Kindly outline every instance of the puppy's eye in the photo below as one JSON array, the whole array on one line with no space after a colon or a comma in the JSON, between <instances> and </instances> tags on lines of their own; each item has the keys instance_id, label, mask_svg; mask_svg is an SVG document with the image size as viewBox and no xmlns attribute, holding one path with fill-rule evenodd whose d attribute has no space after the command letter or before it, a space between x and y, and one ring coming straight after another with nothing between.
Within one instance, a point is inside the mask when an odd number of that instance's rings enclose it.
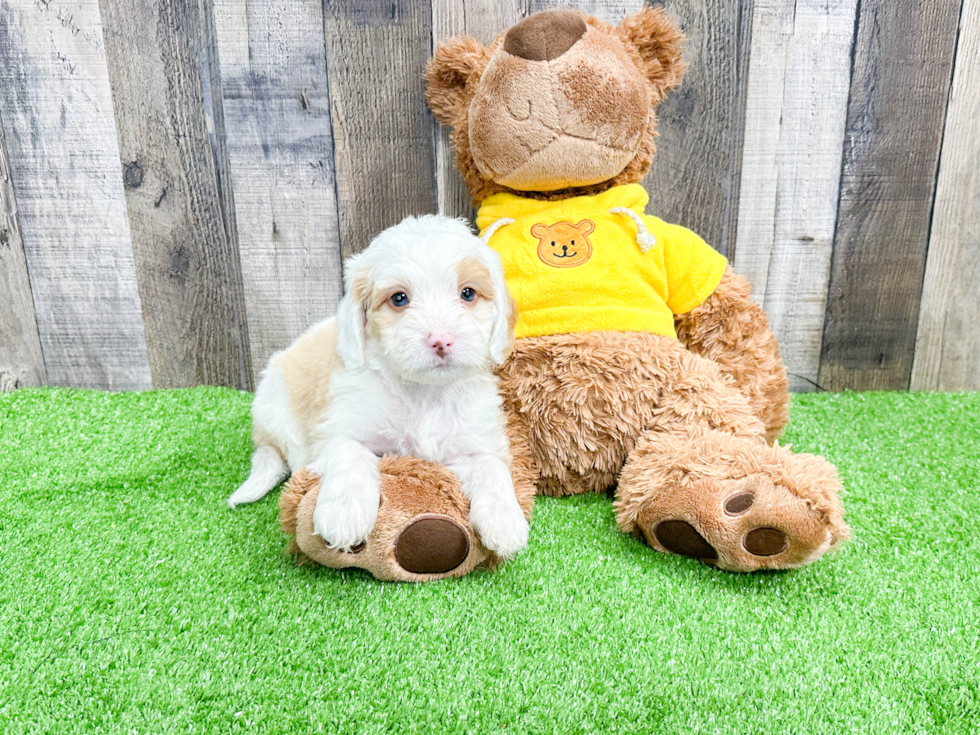
<instances>
[{"instance_id":1,"label":"puppy's eye","mask_svg":"<svg viewBox=\"0 0 980 735\"><path fill-rule=\"evenodd\" d=\"M389 300L392 305L399 308L402 307L407 306L409 302L409 298L407 294L403 292L397 292L390 297Z\"/></svg>"},{"instance_id":2,"label":"puppy's eye","mask_svg":"<svg viewBox=\"0 0 980 735\"><path fill-rule=\"evenodd\" d=\"M473 288L469 287L464 287L461 292L461 297L464 301L471 302L476 299L477 293Z\"/></svg>"}]
</instances>

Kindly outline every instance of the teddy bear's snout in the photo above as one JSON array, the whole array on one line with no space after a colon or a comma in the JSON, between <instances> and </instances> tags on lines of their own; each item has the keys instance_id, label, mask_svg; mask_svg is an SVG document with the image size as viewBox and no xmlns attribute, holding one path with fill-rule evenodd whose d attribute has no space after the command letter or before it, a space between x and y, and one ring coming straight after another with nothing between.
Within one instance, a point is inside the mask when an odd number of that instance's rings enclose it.
<instances>
[{"instance_id":1,"label":"teddy bear's snout","mask_svg":"<svg viewBox=\"0 0 980 735\"><path fill-rule=\"evenodd\" d=\"M513 55L531 61L549 61L557 58L570 49L586 33L586 24L578 14L569 10L556 10L534 14L518 23L507 32L503 46L504 50Z\"/></svg>"}]
</instances>

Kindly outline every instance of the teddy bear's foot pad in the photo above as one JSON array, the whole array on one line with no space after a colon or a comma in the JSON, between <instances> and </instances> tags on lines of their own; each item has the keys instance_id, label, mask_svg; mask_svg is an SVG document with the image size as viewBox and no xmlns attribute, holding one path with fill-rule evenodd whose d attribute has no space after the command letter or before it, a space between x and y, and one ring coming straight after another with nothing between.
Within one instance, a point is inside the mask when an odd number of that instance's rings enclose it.
<instances>
[{"instance_id":1,"label":"teddy bear's foot pad","mask_svg":"<svg viewBox=\"0 0 980 735\"><path fill-rule=\"evenodd\" d=\"M773 556L781 553L789 547L789 541L786 535L777 529L771 528L757 528L746 534L741 545L750 553L756 556Z\"/></svg>"},{"instance_id":2,"label":"teddy bear's foot pad","mask_svg":"<svg viewBox=\"0 0 980 735\"><path fill-rule=\"evenodd\" d=\"M654 533L659 544L672 553L697 559L710 560L717 559L718 553L692 525L684 521L678 520L667 520L660 523L654 528Z\"/></svg>"},{"instance_id":3,"label":"teddy bear's foot pad","mask_svg":"<svg viewBox=\"0 0 980 735\"><path fill-rule=\"evenodd\" d=\"M459 567L470 554L470 542L466 530L450 518L431 516L420 516L401 531L395 543L395 560L404 570L416 574L442 574L450 572Z\"/></svg>"}]
</instances>

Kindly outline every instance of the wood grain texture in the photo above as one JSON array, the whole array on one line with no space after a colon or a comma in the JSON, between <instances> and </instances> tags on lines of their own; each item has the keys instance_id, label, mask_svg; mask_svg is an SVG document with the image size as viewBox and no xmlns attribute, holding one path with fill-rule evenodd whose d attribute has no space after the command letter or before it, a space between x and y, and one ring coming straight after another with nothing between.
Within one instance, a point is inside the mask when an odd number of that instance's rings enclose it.
<instances>
[{"instance_id":1,"label":"wood grain texture","mask_svg":"<svg viewBox=\"0 0 980 735\"><path fill-rule=\"evenodd\" d=\"M746 123L734 266L753 284L753 294L767 311L788 370L791 390L811 390L817 383L840 179L856 0L755 0L746 108Z\"/></svg>"},{"instance_id":2,"label":"wood grain texture","mask_svg":"<svg viewBox=\"0 0 980 735\"><path fill-rule=\"evenodd\" d=\"M321 0L296 0L287 4L273 0L215 0L214 6L222 85L224 119L235 202L253 370L258 375L275 351L285 348L310 325L334 312L342 291L341 260L322 6Z\"/></svg>"},{"instance_id":3,"label":"wood grain texture","mask_svg":"<svg viewBox=\"0 0 980 735\"><path fill-rule=\"evenodd\" d=\"M644 5L643 0L524 0L527 10L525 14L560 8L571 8L597 17L611 24L617 24L627 15L635 12Z\"/></svg>"},{"instance_id":4,"label":"wood grain texture","mask_svg":"<svg viewBox=\"0 0 980 735\"><path fill-rule=\"evenodd\" d=\"M248 346L237 251L225 228L216 163L208 133L202 72L198 51L208 41L199 37L202 27L198 5L180 0L100 0L124 182L153 383L157 389L209 384L244 388L249 385Z\"/></svg>"},{"instance_id":5,"label":"wood grain texture","mask_svg":"<svg viewBox=\"0 0 980 735\"><path fill-rule=\"evenodd\" d=\"M0 392L8 392L22 386L40 386L47 382L20 228L18 223L16 201L11 180L3 128L0 121Z\"/></svg>"},{"instance_id":6,"label":"wood grain texture","mask_svg":"<svg viewBox=\"0 0 980 735\"><path fill-rule=\"evenodd\" d=\"M964 0L952 87L946 120L923 289L911 385L913 389L946 390L980 390L980 95L976 94L980 86L980 0Z\"/></svg>"},{"instance_id":7,"label":"wood grain texture","mask_svg":"<svg viewBox=\"0 0 980 735\"><path fill-rule=\"evenodd\" d=\"M650 211L663 219L692 229L723 254L731 259L734 249L741 172L747 75L751 37L753 0L673 0L665 4L667 11L681 26L687 37L684 57L690 66L685 78L660 106L658 148L651 170L643 182L651 198Z\"/></svg>"},{"instance_id":8,"label":"wood grain texture","mask_svg":"<svg viewBox=\"0 0 980 735\"><path fill-rule=\"evenodd\" d=\"M488 45L501 33L526 16L526 4L520 0L502 0L495 2L488 0L436 0L432 5L432 20L434 47L447 39L464 35L472 36L484 45ZM444 215L463 218L471 222L475 220L476 209L459 173L454 168L454 157L450 141L450 128L442 128L432 117L435 132L436 170L436 184L439 212Z\"/></svg>"},{"instance_id":9,"label":"wood grain texture","mask_svg":"<svg viewBox=\"0 0 980 735\"><path fill-rule=\"evenodd\" d=\"M99 12L97 0L58 1L0 0L0 107L42 350L49 384L117 389L148 388L151 382L131 245Z\"/></svg>"},{"instance_id":10,"label":"wood grain texture","mask_svg":"<svg viewBox=\"0 0 980 735\"><path fill-rule=\"evenodd\" d=\"M916 0L862 0L860 11L845 140L843 173L828 296L819 383L828 390L908 389L914 354L921 291L943 126L951 79L960 7L960 2L922 4Z\"/></svg>"},{"instance_id":11,"label":"wood grain texture","mask_svg":"<svg viewBox=\"0 0 980 735\"><path fill-rule=\"evenodd\" d=\"M336 0L324 5L324 26L334 140L341 250L344 258L365 248L379 231L400 221L405 215L437 212L435 177L435 147L432 120L425 105L423 69L432 51L432 3L419 0Z\"/></svg>"}]
</instances>

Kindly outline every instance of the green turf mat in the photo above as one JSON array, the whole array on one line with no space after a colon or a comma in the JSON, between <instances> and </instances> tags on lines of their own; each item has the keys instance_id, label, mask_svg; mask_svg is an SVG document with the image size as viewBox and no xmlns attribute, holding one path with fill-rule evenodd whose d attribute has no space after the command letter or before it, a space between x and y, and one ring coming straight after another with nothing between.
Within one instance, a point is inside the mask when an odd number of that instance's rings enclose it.
<instances>
[{"instance_id":1,"label":"green turf mat","mask_svg":"<svg viewBox=\"0 0 980 735\"><path fill-rule=\"evenodd\" d=\"M980 394L815 394L795 397L788 442L836 462L846 485L844 502L855 537L841 552L797 572L736 575L656 552L617 531L608 498L538 499L529 549L501 570L423 586L379 583L363 573L297 567L284 554L274 495L232 513L223 501L248 472L250 395L213 387L189 390L120 394L54 389L0 394L0 733L173 732L837 733L976 732L980 717Z\"/></svg>"}]
</instances>

